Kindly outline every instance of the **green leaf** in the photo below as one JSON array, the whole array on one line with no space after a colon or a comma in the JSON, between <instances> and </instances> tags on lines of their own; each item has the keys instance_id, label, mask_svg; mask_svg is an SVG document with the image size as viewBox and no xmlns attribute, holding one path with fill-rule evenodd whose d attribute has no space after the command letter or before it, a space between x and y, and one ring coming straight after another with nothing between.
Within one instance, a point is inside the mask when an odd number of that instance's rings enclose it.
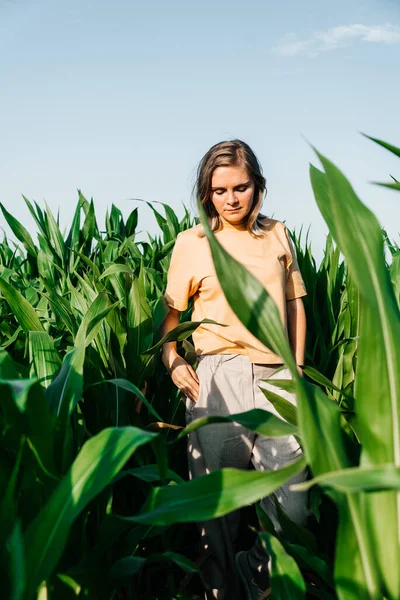
<instances>
[{"instance_id":1,"label":"green leaf","mask_svg":"<svg viewBox=\"0 0 400 600\"><path fill-rule=\"evenodd\" d=\"M303 369L304 373L311 379L317 383L329 389L332 389L338 392L344 396L348 396L342 389L338 387L316 369L312 367L306 366Z\"/></svg>"},{"instance_id":2,"label":"green leaf","mask_svg":"<svg viewBox=\"0 0 400 600\"><path fill-rule=\"evenodd\" d=\"M73 218L70 230L67 238L65 244L69 251L69 262L68 267L70 272L74 270L75 266L74 261L76 258L74 255L74 251L78 249L79 245L80 231L80 219L82 206L80 200L78 201Z\"/></svg>"},{"instance_id":3,"label":"green leaf","mask_svg":"<svg viewBox=\"0 0 400 600\"><path fill-rule=\"evenodd\" d=\"M45 225L43 215L41 210L35 202L37 209L37 214L35 211L30 201L22 194L22 196L27 206L39 229L42 234L45 234Z\"/></svg>"},{"instance_id":4,"label":"green leaf","mask_svg":"<svg viewBox=\"0 0 400 600\"><path fill-rule=\"evenodd\" d=\"M64 268L65 244L60 230L58 224L54 218L50 208L46 202L46 218L48 226L48 231L49 239L47 240L50 248L56 257L57 256L60 260L61 264Z\"/></svg>"},{"instance_id":5,"label":"green leaf","mask_svg":"<svg viewBox=\"0 0 400 600\"><path fill-rule=\"evenodd\" d=\"M26 333L31 330L36 331L45 331L34 309L28 301L22 295L17 289L2 279L0 279L0 290L4 296L16 318L19 324Z\"/></svg>"},{"instance_id":6,"label":"green leaf","mask_svg":"<svg viewBox=\"0 0 400 600\"><path fill-rule=\"evenodd\" d=\"M30 597L35 591L40 582L47 579L61 556L73 522L91 500L99 494L111 481L138 447L150 441L155 435L132 427L105 429L85 443L70 469L35 519L29 525L25 534L26 562L26 581L25 598Z\"/></svg>"},{"instance_id":7,"label":"green leaf","mask_svg":"<svg viewBox=\"0 0 400 600\"><path fill-rule=\"evenodd\" d=\"M288 379L268 378L269 379L261 380L262 382L266 382L285 391L285 392L294 393L296 392L296 384L292 379Z\"/></svg>"},{"instance_id":8,"label":"green leaf","mask_svg":"<svg viewBox=\"0 0 400 600\"><path fill-rule=\"evenodd\" d=\"M130 214L127 220L126 225L126 235L129 237L135 234L135 232L138 222L138 208L135 208Z\"/></svg>"},{"instance_id":9,"label":"green leaf","mask_svg":"<svg viewBox=\"0 0 400 600\"><path fill-rule=\"evenodd\" d=\"M100 277L100 271L96 264L86 256L82 253L75 250L71 249L73 254L81 258L83 262L87 265L95 278L95 279L99 279Z\"/></svg>"},{"instance_id":10,"label":"green leaf","mask_svg":"<svg viewBox=\"0 0 400 600\"><path fill-rule=\"evenodd\" d=\"M36 258L37 254L37 250L30 235L20 222L7 211L4 206L0 202L0 207L7 222L17 239L21 241L24 245L27 251L32 257Z\"/></svg>"},{"instance_id":11,"label":"green leaf","mask_svg":"<svg viewBox=\"0 0 400 600\"><path fill-rule=\"evenodd\" d=\"M46 395L51 411L57 416L63 412L62 407L67 406L66 413L71 414L76 405L80 400L82 396L83 386L83 369L85 354L85 347L82 345L68 352L65 356L60 371L46 390Z\"/></svg>"},{"instance_id":12,"label":"green leaf","mask_svg":"<svg viewBox=\"0 0 400 600\"><path fill-rule=\"evenodd\" d=\"M11 594L8 596L10 600L22 600L23 596L25 581L25 571L24 542L21 523L18 519L14 525L13 529L7 544L8 548L10 563Z\"/></svg>"},{"instance_id":13,"label":"green leaf","mask_svg":"<svg viewBox=\"0 0 400 600\"><path fill-rule=\"evenodd\" d=\"M199 572L199 569L188 559L180 554L173 552L166 552L162 554L153 554L147 558L136 557L136 556L125 557L116 562L111 568L110 572L110 576L113 580L131 576L135 574L146 565L162 562L173 562L182 569L185 573L192 573Z\"/></svg>"},{"instance_id":14,"label":"green leaf","mask_svg":"<svg viewBox=\"0 0 400 600\"><path fill-rule=\"evenodd\" d=\"M92 342L99 332L103 320L115 307L119 305L119 300L110 306L107 292L101 292L89 307L82 321L75 338L74 345L77 346L83 345L86 347Z\"/></svg>"},{"instance_id":15,"label":"green leaf","mask_svg":"<svg viewBox=\"0 0 400 600\"><path fill-rule=\"evenodd\" d=\"M125 470L121 472L119 478L122 478L126 476L132 476L147 482L155 482L160 481L160 474L158 465L154 464L149 464L133 469ZM178 474L171 470L167 468L166 478L177 483L182 483L185 481Z\"/></svg>"},{"instance_id":16,"label":"green leaf","mask_svg":"<svg viewBox=\"0 0 400 600\"><path fill-rule=\"evenodd\" d=\"M357 430L362 446L361 464L366 466L391 463L400 468L400 314L385 260L382 231L377 219L358 198L348 181L330 161L318 153L326 174L312 167L310 173L313 190L320 209L338 246L348 262L349 271L359 289L361 300L361 312L360 335L355 390L357 413ZM394 523L400 524L399 502L395 492L385 492L378 495L367 495L365 509L369 517L368 545L375 555L369 560L378 561L380 574L392 598L400 597L400 581L395 573L400 559L400 541L399 526L393 527ZM376 586L377 572L370 566L365 573L370 591ZM393 550L388 558L386 550L389 545ZM361 520L366 521L364 512Z\"/></svg>"},{"instance_id":17,"label":"green leaf","mask_svg":"<svg viewBox=\"0 0 400 600\"><path fill-rule=\"evenodd\" d=\"M319 556L315 552L311 552L308 548L295 544L284 545L288 552L294 559L302 571L314 573L330 590L334 590L334 585L332 569L331 565L329 565ZM333 600L335 596L328 594L325 596L318 596L323 597ZM310 592L312 593L314 587L311 587Z\"/></svg>"},{"instance_id":18,"label":"green leaf","mask_svg":"<svg viewBox=\"0 0 400 600\"><path fill-rule=\"evenodd\" d=\"M110 570L110 576L112 580L115 580L131 576L135 574L141 570L145 565L147 561L146 558L135 556L131 556L129 557L125 557L121 559L114 563Z\"/></svg>"},{"instance_id":19,"label":"green leaf","mask_svg":"<svg viewBox=\"0 0 400 600\"><path fill-rule=\"evenodd\" d=\"M57 573L56 578L61 581L63 585L70 589L74 596L78 597L82 589L81 585L70 576L66 574L62 573Z\"/></svg>"},{"instance_id":20,"label":"green leaf","mask_svg":"<svg viewBox=\"0 0 400 600\"><path fill-rule=\"evenodd\" d=\"M282 535L290 544L294 544L306 547L312 554L316 554L318 551L316 540L311 531L299 525L290 519L288 515L284 511L275 494L274 495L274 502L276 510L276 515L281 531ZM259 514L262 509L258 504L257 507L257 514ZM266 531L270 531L267 528Z\"/></svg>"},{"instance_id":21,"label":"green leaf","mask_svg":"<svg viewBox=\"0 0 400 600\"><path fill-rule=\"evenodd\" d=\"M123 389L135 395L143 402L150 412L158 421L163 422L163 420L147 399L139 389L139 388L129 381L125 379L109 379L94 383L87 387L92 387L106 383L110 383L121 389Z\"/></svg>"},{"instance_id":22,"label":"green leaf","mask_svg":"<svg viewBox=\"0 0 400 600\"><path fill-rule=\"evenodd\" d=\"M10 354L6 350L0 349L0 379L18 379L18 372L14 362Z\"/></svg>"},{"instance_id":23,"label":"green leaf","mask_svg":"<svg viewBox=\"0 0 400 600\"><path fill-rule=\"evenodd\" d=\"M139 384L146 362L140 355L152 345L153 337L153 324L151 310L147 298L141 293L139 280L134 278L128 295L126 309L127 342L126 353L127 372L129 380Z\"/></svg>"},{"instance_id":24,"label":"green leaf","mask_svg":"<svg viewBox=\"0 0 400 600\"><path fill-rule=\"evenodd\" d=\"M376 138L363 134L366 137L397 156L400 157L400 149L388 143Z\"/></svg>"},{"instance_id":25,"label":"green leaf","mask_svg":"<svg viewBox=\"0 0 400 600\"><path fill-rule=\"evenodd\" d=\"M268 400L272 403L274 407L283 419L288 423L292 425L297 428L297 408L290 401L279 395L267 389L260 386L262 392Z\"/></svg>"},{"instance_id":26,"label":"green leaf","mask_svg":"<svg viewBox=\"0 0 400 600\"><path fill-rule=\"evenodd\" d=\"M47 332L43 331L29 331L29 348L30 362L33 366L34 374L43 386L47 388L50 384L56 372L58 372L61 366L61 360L58 353L55 348L53 341Z\"/></svg>"},{"instance_id":27,"label":"green leaf","mask_svg":"<svg viewBox=\"0 0 400 600\"><path fill-rule=\"evenodd\" d=\"M121 273L127 273L131 275L133 275L133 273L132 268L125 264L117 264L119 263L111 265L100 275L99 280L103 279L110 276L111 275L113 275Z\"/></svg>"},{"instance_id":28,"label":"green leaf","mask_svg":"<svg viewBox=\"0 0 400 600\"><path fill-rule=\"evenodd\" d=\"M376 182L372 182L376 185L390 189L394 190L395 191L400 191L400 183L398 182L388 183Z\"/></svg>"},{"instance_id":29,"label":"green leaf","mask_svg":"<svg viewBox=\"0 0 400 600\"><path fill-rule=\"evenodd\" d=\"M168 332L153 346L142 352L143 356L147 355L151 355L155 354L158 349L165 343L173 341L181 341L187 339L200 325L205 323L214 324L226 327L227 325L222 324L206 318L201 321L195 322L193 321L181 323L176 327L172 329Z\"/></svg>"},{"instance_id":30,"label":"green leaf","mask_svg":"<svg viewBox=\"0 0 400 600\"><path fill-rule=\"evenodd\" d=\"M335 591L339 600L360 600L360 598L368 600L371 598L378 600L382 600L382 594L377 586L368 585L368 581L376 579L376 564L371 561L369 563L370 571L367 570L363 558L363 548L360 548L358 537L353 534L353 529L352 506L343 504L340 511L339 525L336 536L335 561L334 567L335 585Z\"/></svg>"},{"instance_id":31,"label":"green leaf","mask_svg":"<svg viewBox=\"0 0 400 600\"><path fill-rule=\"evenodd\" d=\"M0 539L2 544L4 544L8 537L14 535L18 536L18 532L13 532L12 528L17 526L17 483L23 454L25 447L26 438L21 435L18 451L6 489L3 491L0 503ZM15 426L15 423L9 423L9 426ZM3 405L3 415L4 413L4 403Z\"/></svg>"},{"instance_id":32,"label":"green leaf","mask_svg":"<svg viewBox=\"0 0 400 600\"><path fill-rule=\"evenodd\" d=\"M362 491L369 492L389 490L400 490L400 468L396 467L391 463L386 465L348 468L323 474L308 481L303 483L293 485L291 489L299 491L308 489L317 484L323 487L331 487L345 493L350 492L358 492Z\"/></svg>"},{"instance_id":33,"label":"green leaf","mask_svg":"<svg viewBox=\"0 0 400 600\"><path fill-rule=\"evenodd\" d=\"M54 438L54 424L48 406L43 389L36 379L19 379L17 380L0 380L0 395L2 399L2 409L8 428L15 434L17 447L19 447L22 435L27 440L27 444L34 454L40 465L44 465L45 470L55 471L53 454L54 450L53 442Z\"/></svg>"},{"instance_id":34,"label":"green leaf","mask_svg":"<svg viewBox=\"0 0 400 600\"><path fill-rule=\"evenodd\" d=\"M205 520L222 516L239 508L255 502L268 495L280 487L294 475L301 471L305 465L305 459L301 458L278 470L267 472L253 471L245 471L234 469L224 469L201 476L187 482L159 488L153 488L140 514L130 517L120 517L134 522L147 523L157 525L166 525L178 522L188 522Z\"/></svg>"},{"instance_id":35,"label":"green leaf","mask_svg":"<svg viewBox=\"0 0 400 600\"><path fill-rule=\"evenodd\" d=\"M280 419L270 412L260 409L253 409L246 412L224 416L214 416L198 418L194 420L184 429L179 433L178 438L179 439L192 432L202 427L211 423L218 423L235 422L260 435L271 437L279 437L287 435L294 435L298 434L298 428Z\"/></svg>"},{"instance_id":36,"label":"green leaf","mask_svg":"<svg viewBox=\"0 0 400 600\"><path fill-rule=\"evenodd\" d=\"M86 200L86 204L83 204L83 207L86 213L85 218L82 229L81 235L81 239L83 239L83 243L82 246L87 248L90 250L93 238L98 230L96 221L95 214L93 199L90 201L90 205ZM80 194L80 199L84 199L81 193Z\"/></svg>"},{"instance_id":37,"label":"green leaf","mask_svg":"<svg viewBox=\"0 0 400 600\"><path fill-rule=\"evenodd\" d=\"M275 537L264 532L258 534L261 539L271 560L271 584L273 597L279 600L304 600L306 588L305 584L299 569L294 559L287 553L279 540Z\"/></svg>"},{"instance_id":38,"label":"green leaf","mask_svg":"<svg viewBox=\"0 0 400 600\"><path fill-rule=\"evenodd\" d=\"M59 328L64 327L75 337L78 327L74 316L71 312L71 306L67 299L61 296L54 290L53 290L46 280L42 280L49 293L42 292L42 294L49 302L53 311L61 323L59 323Z\"/></svg>"}]
</instances>

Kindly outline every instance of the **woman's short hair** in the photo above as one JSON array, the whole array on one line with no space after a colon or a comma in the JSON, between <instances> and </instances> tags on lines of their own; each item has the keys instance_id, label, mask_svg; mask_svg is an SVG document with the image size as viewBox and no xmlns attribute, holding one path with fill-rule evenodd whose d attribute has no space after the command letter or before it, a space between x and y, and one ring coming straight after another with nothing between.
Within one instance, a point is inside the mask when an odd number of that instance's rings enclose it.
<instances>
[{"instance_id":1,"label":"woman's short hair","mask_svg":"<svg viewBox=\"0 0 400 600\"><path fill-rule=\"evenodd\" d=\"M245 168L255 185L253 204L246 218L246 225L249 232L255 237L263 235L268 221L267 217L260 213L261 206L266 189L266 181L263 175L261 166L256 156L250 147L243 141L236 139L229 141L222 141L211 147L201 160L198 167L196 181L194 189L196 199L200 200L208 218L211 228L214 232L221 227L221 219L212 202L211 198L213 173L216 168L224 166L241 166ZM199 235L204 236L202 230Z\"/></svg>"}]
</instances>

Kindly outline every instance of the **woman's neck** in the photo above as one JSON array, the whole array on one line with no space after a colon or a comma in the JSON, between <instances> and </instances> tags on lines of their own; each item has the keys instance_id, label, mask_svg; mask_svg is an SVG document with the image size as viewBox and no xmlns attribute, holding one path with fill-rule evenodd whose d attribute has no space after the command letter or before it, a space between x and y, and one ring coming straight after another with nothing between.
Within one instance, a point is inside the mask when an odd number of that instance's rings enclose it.
<instances>
[{"instance_id":1,"label":"woman's neck","mask_svg":"<svg viewBox=\"0 0 400 600\"><path fill-rule=\"evenodd\" d=\"M220 226L217 231L225 230L247 231L246 223L242 222L238 223L231 223L227 221L220 218Z\"/></svg>"}]
</instances>

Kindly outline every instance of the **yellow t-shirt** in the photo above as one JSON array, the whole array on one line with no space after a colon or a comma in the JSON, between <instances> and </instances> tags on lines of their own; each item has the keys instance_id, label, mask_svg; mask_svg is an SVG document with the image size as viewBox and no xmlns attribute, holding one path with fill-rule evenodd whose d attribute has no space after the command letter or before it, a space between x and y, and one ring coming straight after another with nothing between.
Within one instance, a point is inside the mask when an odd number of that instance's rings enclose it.
<instances>
[{"instance_id":1,"label":"yellow t-shirt","mask_svg":"<svg viewBox=\"0 0 400 600\"><path fill-rule=\"evenodd\" d=\"M229 326L227 327L207 324L200 326L194 331L192 336L197 355L210 354L246 354L253 363L274 364L282 363L282 359L265 346L245 328L229 306L217 278L207 238L197 235L202 229L202 225L198 225L178 234L171 258L167 279L167 286L165 296L168 305L180 311L187 309L189 297L194 296L194 306L191 317L192 321L200 321L206 317ZM285 225L279 221L268 218L268 227L263 237L253 238L245 228L228 224L215 233L217 240L236 260L244 265L263 285L275 302L279 310L283 326L287 331L286 301L306 295L305 286L298 267L292 244Z\"/></svg>"}]
</instances>

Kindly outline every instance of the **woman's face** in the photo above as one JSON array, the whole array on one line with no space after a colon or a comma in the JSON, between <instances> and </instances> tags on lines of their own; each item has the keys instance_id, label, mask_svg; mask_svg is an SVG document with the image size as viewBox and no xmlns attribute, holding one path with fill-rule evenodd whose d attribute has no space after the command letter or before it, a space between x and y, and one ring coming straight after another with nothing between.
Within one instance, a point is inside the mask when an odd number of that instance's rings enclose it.
<instances>
[{"instance_id":1,"label":"woman's face","mask_svg":"<svg viewBox=\"0 0 400 600\"><path fill-rule=\"evenodd\" d=\"M255 186L246 169L242 166L235 166L217 167L213 172L211 184L211 199L215 208L223 221L235 225L240 224L250 212L253 202Z\"/></svg>"}]
</instances>

